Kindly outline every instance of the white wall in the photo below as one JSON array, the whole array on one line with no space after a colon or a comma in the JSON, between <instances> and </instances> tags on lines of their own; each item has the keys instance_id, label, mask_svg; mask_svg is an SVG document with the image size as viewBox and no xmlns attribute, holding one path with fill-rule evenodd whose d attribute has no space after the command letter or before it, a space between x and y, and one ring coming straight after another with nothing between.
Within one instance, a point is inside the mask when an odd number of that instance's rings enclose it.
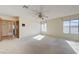
<instances>
[{"instance_id":1,"label":"white wall","mask_svg":"<svg viewBox=\"0 0 79 59\"><path fill-rule=\"evenodd\" d=\"M19 33L20 31L20 38L22 38L28 36L35 35L39 33L40 33L40 23L37 21L32 20L30 19L26 19L20 18L20 24L19 22L20 29ZM22 27L22 24L25 24L25 27Z\"/></svg>"}]
</instances>

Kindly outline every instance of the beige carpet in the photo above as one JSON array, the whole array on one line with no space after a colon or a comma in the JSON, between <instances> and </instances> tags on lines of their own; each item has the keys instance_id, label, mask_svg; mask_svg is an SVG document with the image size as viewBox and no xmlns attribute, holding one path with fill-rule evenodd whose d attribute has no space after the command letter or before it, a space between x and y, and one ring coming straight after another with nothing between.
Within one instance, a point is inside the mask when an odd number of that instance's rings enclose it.
<instances>
[{"instance_id":1,"label":"beige carpet","mask_svg":"<svg viewBox=\"0 0 79 59\"><path fill-rule=\"evenodd\" d=\"M41 39L43 40L38 40L34 39L34 36L30 36L32 37L27 37L20 39L6 40L1 41L0 44L0 53L5 53L3 54L7 53L10 54L8 53L13 54L17 54L15 53L20 54L26 54L24 53L29 54L72 54L76 53L68 43L63 39L57 39L52 37L46 36L43 38Z\"/></svg>"}]
</instances>

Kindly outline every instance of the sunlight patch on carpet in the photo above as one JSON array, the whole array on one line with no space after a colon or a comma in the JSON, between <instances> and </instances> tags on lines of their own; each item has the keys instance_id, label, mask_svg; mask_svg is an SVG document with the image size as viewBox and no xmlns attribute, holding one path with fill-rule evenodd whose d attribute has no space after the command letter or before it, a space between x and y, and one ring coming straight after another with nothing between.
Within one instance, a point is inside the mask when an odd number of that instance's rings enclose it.
<instances>
[{"instance_id":1,"label":"sunlight patch on carpet","mask_svg":"<svg viewBox=\"0 0 79 59\"><path fill-rule=\"evenodd\" d=\"M38 35L34 37L33 38L33 39L40 40L41 40L46 36L42 35Z\"/></svg>"},{"instance_id":2,"label":"sunlight patch on carpet","mask_svg":"<svg viewBox=\"0 0 79 59\"><path fill-rule=\"evenodd\" d=\"M79 54L79 42L70 41L66 40L66 41L72 48L75 52Z\"/></svg>"}]
</instances>

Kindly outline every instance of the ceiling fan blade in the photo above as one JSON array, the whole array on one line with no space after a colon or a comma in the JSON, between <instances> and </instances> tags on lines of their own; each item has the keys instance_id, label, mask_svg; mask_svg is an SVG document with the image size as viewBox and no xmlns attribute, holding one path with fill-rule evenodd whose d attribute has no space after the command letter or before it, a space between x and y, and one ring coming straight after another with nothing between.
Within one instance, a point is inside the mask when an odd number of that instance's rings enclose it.
<instances>
[{"instance_id":1,"label":"ceiling fan blade","mask_svg":"<svg viewBox=\"0 0 79 59\"><path fill-rule=\"evenodd\" d=\"M42 13L42 17L47 18L49 17L47 16L43 14Z\"/></svg>"},{"instance_id":2,"label":"ceiling fan blade","mask_svg":"<svg viewBox=\"0 0 79 59\"><path fill-rule=\"evenodd\" d=\"M30 8L28 6L24 5L23 8Z\"/></svg>"},{"instance_id":3,"label":"ceiling fan blade","mask_svg":"<svg viewBox=\"0 0 79 59\"><path fill-rule=\"evenodd\" d=\"M29 6L24 5L23 8L30 9L28 10L32 11L36 13L39 13L39 11L35 10L31 10L33 9L29 8Z\"/></svg>"}]
</instances>

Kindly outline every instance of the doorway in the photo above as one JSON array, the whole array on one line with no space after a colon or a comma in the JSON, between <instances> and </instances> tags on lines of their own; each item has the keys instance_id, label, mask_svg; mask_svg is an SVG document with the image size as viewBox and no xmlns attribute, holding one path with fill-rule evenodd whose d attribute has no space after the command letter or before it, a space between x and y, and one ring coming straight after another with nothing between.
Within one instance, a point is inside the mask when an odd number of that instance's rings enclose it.
<instances>
[{"instance_id":1,"label":"doorway","mask_svg":"<svg viewBox=\"0 0 79 59\"><path fill-rule=\"evenodd\" d=\"M0 40L11 39L15 38L19 38L19 19L15 18L15 20L8 20L0 19Z\"/></svg>"}]
</instances>

